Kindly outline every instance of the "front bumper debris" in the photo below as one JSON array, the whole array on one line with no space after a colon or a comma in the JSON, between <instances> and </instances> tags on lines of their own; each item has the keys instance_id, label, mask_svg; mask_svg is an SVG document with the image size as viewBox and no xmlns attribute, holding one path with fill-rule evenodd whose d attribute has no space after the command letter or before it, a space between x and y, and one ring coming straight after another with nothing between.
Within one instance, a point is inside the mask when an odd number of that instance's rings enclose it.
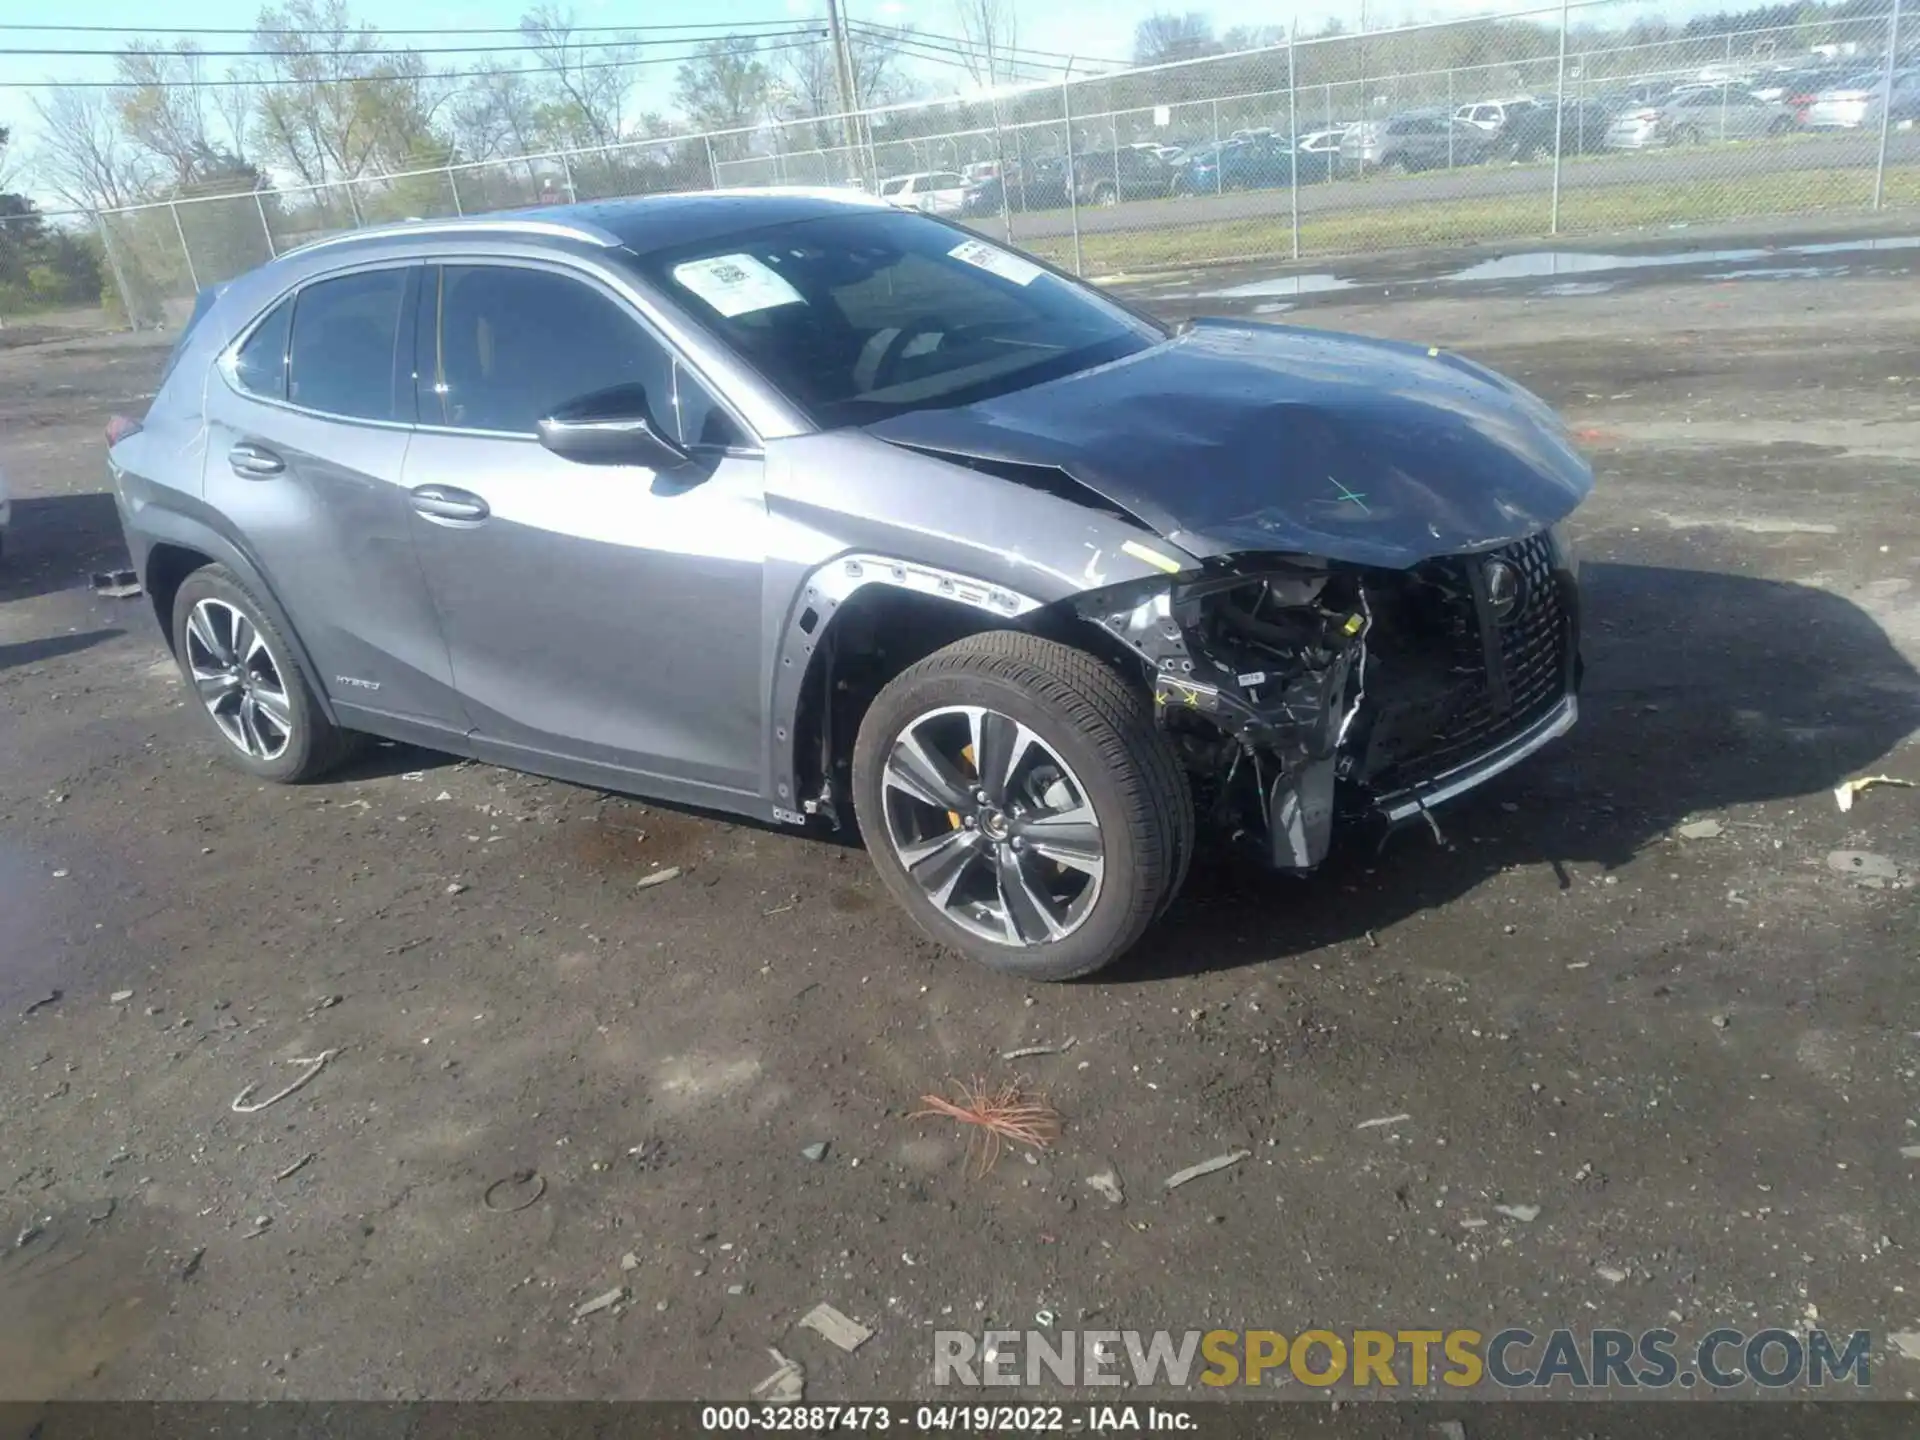
<instances>
[{"instance_id":1,"label":"front bumper debris","mask_svg":"<svg viewBox=\"0 0 1920 1440\"><path fill-rule=\"evenodd\" d=\"M1434 777L1396 793L1375 798L1373 808L1391 824L1399 825L1486 782L1570 731L1579 716L1577 696L1568 694L1548 713L1495 748Z\"/></svg>"}]
</instances>

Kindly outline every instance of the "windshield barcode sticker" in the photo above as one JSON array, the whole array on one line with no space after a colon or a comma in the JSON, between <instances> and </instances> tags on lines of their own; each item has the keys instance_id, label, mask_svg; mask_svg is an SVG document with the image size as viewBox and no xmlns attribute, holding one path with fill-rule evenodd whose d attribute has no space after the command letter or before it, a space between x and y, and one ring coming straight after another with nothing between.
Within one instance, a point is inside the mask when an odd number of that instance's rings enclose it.
<instances>
[{"instance_id":1,"label":"windshield barcode sticker","mask_svg":"<svg viewBox=\"0 0 1920 1440\"><path fill-rule=\"evenodd\" d=\"M708 303L723 316L728 318L803 301L802 297L786 279L750 254L732 254L685 262L675 267L672 273L676 282Z\"/></svg>"},{"instance_id":2,"label":"windshield barcode sticker","mask_svg":"<svg viewBox=\"0 0 1920 1440\"><path fill-rule=\"evenodd\" d=\"M1019 285L1024 286L1046 273L1043 268L1018 256L978 240L968 240L957 245L949 252L950 256Z\"/></svg>"}]
</instances>

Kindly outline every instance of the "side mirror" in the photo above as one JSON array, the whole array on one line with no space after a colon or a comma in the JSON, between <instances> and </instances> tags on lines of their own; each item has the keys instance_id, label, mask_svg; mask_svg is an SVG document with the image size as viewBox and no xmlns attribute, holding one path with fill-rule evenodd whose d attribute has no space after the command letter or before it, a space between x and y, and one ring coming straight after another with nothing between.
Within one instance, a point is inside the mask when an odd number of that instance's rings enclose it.
<instances>
[{"instance_id":1,"label":"side mirror","mask_svg":"<svg viewBox=\"0 0 1920 1440\"><path fill-rule=\"evenodd\" d=\"M565 459L584 464L640 466L658 470L673 469L687 462L687 452L655 430L644 388L634 383L615 387L567 402L538 422L538 436L543 447Z\"/></svg>"}]
</instances>

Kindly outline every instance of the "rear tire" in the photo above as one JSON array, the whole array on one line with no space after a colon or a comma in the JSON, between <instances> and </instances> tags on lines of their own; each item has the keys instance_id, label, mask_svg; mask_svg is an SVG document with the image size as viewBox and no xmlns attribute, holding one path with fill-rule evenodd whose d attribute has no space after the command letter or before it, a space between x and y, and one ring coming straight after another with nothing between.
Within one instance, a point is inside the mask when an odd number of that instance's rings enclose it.
<instances>
[{"instance_id":1,"label":"rear tire","mask_svg":"<svg viewBox=\"0 0 1920 1440\"><path fill-rule=\"evenodd\" d=\"M1017 631L991 631L958 641L905 670L879 693L862 721L854 752L853 797L863 836L883 884L928 936L990 968L1035 981L1063 981L1102 969L1130 949L1177 893L1193 853L1196 819L1186 776L1154 720L1150 698L1092 654ZM1003 763L975 764L990 749Z\"/></svg>"},{"instance_id":2,"label":"rear tire","mask_svg":"<svg viewBox=\"0 0 1920 1440\"><path fill-rule=\"evenodd\" d=\"M173 650L196 709L216 739L223 759L237 770L274 783L293 784L320 778L355 753L362 736L338 728L323 711L292 647L263 604L233 572L215 563L190 573L175 594L172 616Z\"/></svg>"}]
</instances>

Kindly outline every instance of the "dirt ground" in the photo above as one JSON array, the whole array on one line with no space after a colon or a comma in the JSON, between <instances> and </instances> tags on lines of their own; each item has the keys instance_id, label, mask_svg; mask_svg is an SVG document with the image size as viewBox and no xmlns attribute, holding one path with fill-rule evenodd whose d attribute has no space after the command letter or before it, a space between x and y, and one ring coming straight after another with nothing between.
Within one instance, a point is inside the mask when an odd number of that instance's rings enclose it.
<instances>
[{"instance_id":1,"label":"dirt ground","mask_svg":"<svg viewBox=\"0 0 1920 1440\"><path fill-rule=\"evenodd\" d=\"M1452 346L1509 372L1565 409L1594 456L1600 487L1573 527L1585 557L1587 689L1574 736L1441 814L1446 844L1422 832L1343 854L1307 883L1206 864L1142 952L1094 983L1029 988L973 970L922 941L888 905L862 854L389 746L344 779L301 789L262 788L217 764L142 601L98 598L83 580L120 553L99 440L108 413L142 405L163 353L149 340L91 336L0 350L0 454L18 493L0 609L0 1397L746 1397L776 1346L805 1365L810 1401L929 1395L933 1330L1025 1327L1044 1309L1064 1328L1644 1326L1920 1330L1920 1161L1920 933L1906 877L1920 870L1920 791L1874 788L1843 815L1830 787L1863 772L1920 778L1920 302L1908 260L1833 275L1657 276L1603 293L1360 291L1287 318ZM1028 1078L1066 1117L1059 1145L970 1180L952 1128L911 1117L922 1093L971 1076ZM875 1330L849 1355L795 1323L824 1300ZM271 1095L321 1052L333 1058L303 1090L253 1115L229 1108L244 1086ZM1920 1391L1920 1363L1875 1342L1876 1393ZM1869 851L1900 868L1880 889L1829 867L1834 850ZM1164 1176L1241 1147L1251 1159L1166 1194ZM1085 1182L1113 1165L1126 1190L1115 1207ZM1069 1051L1003 1062L1004 1050L1073 1040ZM619 1286L621 1303L575 1322L575 1307ZM1154 304L1207 309L1163 286Z\"/></svg>"}]
</instances>

